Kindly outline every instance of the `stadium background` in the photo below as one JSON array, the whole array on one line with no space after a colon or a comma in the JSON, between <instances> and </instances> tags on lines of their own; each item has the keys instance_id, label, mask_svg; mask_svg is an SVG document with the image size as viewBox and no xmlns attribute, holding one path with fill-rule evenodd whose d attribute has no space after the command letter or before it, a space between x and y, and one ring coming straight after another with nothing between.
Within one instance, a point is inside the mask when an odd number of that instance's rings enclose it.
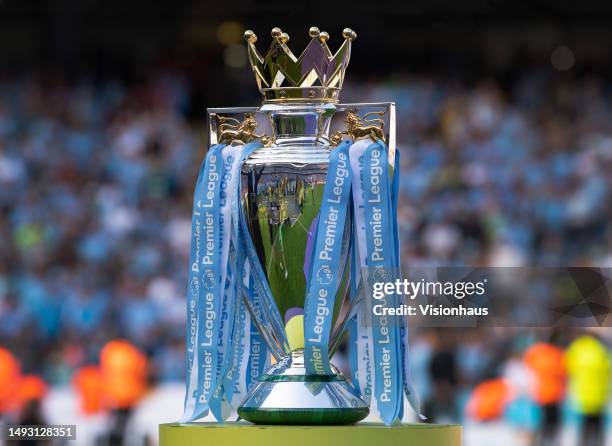
<instances>
[{"instance_id":1,"label":"stadium background","mask_svg":"<svg viewBox=\"0 0 612 446\"><path fill-rule=\"evenodd\" d=\"M23 375L33 374L45 381L40 412L47 422L79 423L80 442L104 437L113 426L115 413L104 410L86 416L81 409L74 374L87 364L98 364L102 346L114 339L126 339L146 354L147 393L132 411L130 444L142 444L146 435L154 443L156 422L175 420L181 412L184 370L185 286L191 203L196 168L205 151L205 107L255 105L260 101L241 38L245 27L257 31L263 52L271 27L280 26L291 35L290 45L297 53L306 45L308 26L315 25L329 32L332 51L339 44L341 29L350 25L358 34L341 99L346 102L395 101L398 107L398 141L402 156L400 222L404 261L446 265L612 265L612 99L611 95L612 7L604 4L539 1L422 2L319 5L237 0L227 4L198 2L35 1L0 1L0 345L17 358ZM466 445L521 444L530 428L503 415L482 423L465 414L473 387L484 380L505 375L523 351L535 341L552 340L564 349L576 334L520 329L454 330L417 330L413 350L415 379L434 419L466 422ZM569 402L563 403L563 444L575 444L580 419ZM612 341L610 329L595 333L605 343Z\"/></svg>"}]
</instances>

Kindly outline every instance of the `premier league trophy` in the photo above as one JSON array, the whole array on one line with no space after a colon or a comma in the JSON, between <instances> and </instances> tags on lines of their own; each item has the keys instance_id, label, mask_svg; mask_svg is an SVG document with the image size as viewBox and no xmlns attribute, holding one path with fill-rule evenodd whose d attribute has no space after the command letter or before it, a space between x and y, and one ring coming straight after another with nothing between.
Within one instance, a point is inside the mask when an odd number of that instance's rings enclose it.
<instances>
[{"instance_id":1,"label":"premier league trophy","mask_svg":"<svg viewBox=\"0 0 612 446\"><path fill-rule=\"evenodd\" d=\"M344 41L334 55L327 45L330 36L314 27L309 30L311 40L299 58L288 47L289 36L278 28L272 29L272 43L264 57L255 48L257 37L252 31L245 31L249 57L263 100L261 107L209 109L210 147L198 173L194 194L187 299L186 355L187 370L184 412L180 422L160 425L160 446L211 444L223 446L236 444L267 445L280 439L296 446L316 444L322 446L410 443L437 446L458 446L462 440L459 426L403 425L405 399L418 414L418 402L410 379L407 320L372 312L373 282L393 282L400 274L397 210L399 153L395 149L395 108L392 103L340 104L338 100L356 33L347 27L343 32ZM345 339L349 372L345 377L329 360ZM402 297L392 293L376 300L377 308L398 307ZM371 412L385 424L341 427L363 420ZM224 422L237 413L238 419L264 425L254 429L244 422ZM211 414L221 424L194 422ZM284 425L318 425L308 429L286 429Z\"/></svg>"},{"instance_id":2,"label":"premier league trophy","mask_svg":"<svg viewBox=\"0 0 612 446\"><path fill-rule=\"evenodd\" d=\"M338 100L356 33L347 27L342 34L344 40L335 55L328 47L329 34L314 27L309 29L310 42L298 58L288 49L289 36L278 28L272 29L272 42L264 57L256 49L257 36L251 31L245 32L250 62L264 103L259 108L209 108L210 148L198 174L194 195L188 300L187 353L188 365L184 423L196 420L211 412L218 421L225 421L235 409L241 419L260 424L353 424L367 417L372 406L387 426L402 419L404 397L418 410L410 378L407 353L408 331L405 319L371 315L371 281L393 280L399 272L399 248L397 224L398 161L395 149L395 108L393 103L339 104ZM329 361L344 338L348 340L350 376L345 377ZM392 306L401 303L394 294L376 304Z\"/></svg>"},{"instance_id":3,"label":"premier league trophy","mask_svg":"<svg viewBox=\"0 0 612 446\"><path fill-rule=\"evenodd\" d=\"M338 97L350 56L351 44L357 34L348 28L343 31L344 42L336 54L332 55L327 45L328 35L314 27L309 30L312 39L300 57L296 58L286 44L290 37L277 28L272 30L273 43L264 58L255 49L256 36L252 31L245 32L249 56L264 102L259 111L268 116L273 131L267 146L257 150L244 161L241 171L242 193L241 198L250 236L275 303L270 308L247 299L247 305L270 350L278 360L264 375L239 408L238 413L242 418L256 423L321 424L344 424L357 422L368 415L369 409L350 383L333 366L330 373L313 375L306 371L304 359L304 310L315 231L324 193L332 142L329 135L331 119L337 110ZM351 219L348 215L343 226L331 225L331 230L337 233L340 284L333 305L332 331L325 354L332 354L343 333L342 327L351 310L348 300L348 275ZM315 272L320 280L333 280L331 271L324 269ZM280 317L283 324L272 323ZM346 159L344 169L350 168Z\"/></svg>"}]
</instances>

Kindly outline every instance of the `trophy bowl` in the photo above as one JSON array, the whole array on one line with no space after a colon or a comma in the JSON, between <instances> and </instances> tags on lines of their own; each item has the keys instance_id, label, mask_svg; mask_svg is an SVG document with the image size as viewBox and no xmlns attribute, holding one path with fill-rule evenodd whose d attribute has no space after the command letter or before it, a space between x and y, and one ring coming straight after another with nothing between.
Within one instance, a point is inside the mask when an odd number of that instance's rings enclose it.
<instances>
[{"instance_id":1,"label":"trophy bowl","mask_svg":"<svg viewBox=\"0 0 612 446\"><path fill-rule=\"evenodd\" d=\"M292 105L266 104L259 110L269 115L272 125L275 144L270 147L261 147L245 160L241 170L241 202L250 237L264 275L256 285L258 289L269 287L272 303L246 294L246 303L252 318L276 361L251 391L238 410L240 416L249 421L261 424L350 424L365 418L369 412L368 406L341 373L333 365L331 374L308 374L304 363L304 310L309 278L310 262L328 168L331 147L328 142L330 119L336 109L335 105L327 103L313 104L302 103ZM349 279L351 222L350 215L341 231L342 239L338 293L335 297L329 348L330 356L339 345L348 319L354 309L349 299ZM318 270L317 274L330 274Z\"/></svg>"}]
</instances>

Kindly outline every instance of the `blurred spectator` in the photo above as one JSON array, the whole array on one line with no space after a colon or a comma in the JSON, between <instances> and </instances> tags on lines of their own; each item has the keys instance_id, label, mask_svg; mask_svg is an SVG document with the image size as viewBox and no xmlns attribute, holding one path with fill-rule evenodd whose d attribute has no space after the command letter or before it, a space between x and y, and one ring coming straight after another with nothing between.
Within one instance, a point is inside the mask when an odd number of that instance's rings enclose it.
<instances>
[{"instance_id":1,"label":"blurred spectator","mask_svg":"<svg viewBox=\"0 0 612 446\"><path fill-rule=\"evenodd\" d=\"M0 416L14 410L18 407L19 399L19 384L21 371L19 363L9 351L1 347L0 348Z\"/></svg>"},{"instance_id":2,"label":"blurred spectator","mask_svg":"<svg viewBox=\"0 0 612 446\"><path fill-rule=\"evenodd\" d=\"M113 340L105 345L100 354L100 367L103 386L103 399L106 407L111 409L111 421L108 444L123 444L126 436L126 428L134 408L145 394L148 383L148 361L145 355L127 341L121 340Z\"/></svg>"},{"instance_id":3,"label":"blurred spectator","mask_svg":"<svg viewBox=\"0 0 612 446\"><path fill-rule=\"evenodd\" d=\"M467 408L468 412L474 419L482 421L488 421L497 419L502 415L507 404L511 398L512 389L508 382L504 379L498 378L484 381L475 387L468 402Z\"/></svg>"},{"instance_id":4,"label":"blurred spectator","mask_svg":"<svg viewBox=\"0 0 612 446\"><path fill-rule=\"evenodd\" d=\"M558 436L561 423L561 404L565 396L566 374L564 359L564 352L559 348L553 345L545 343L538 343L528 348L525 353L523 359L531 374L530 387L529 392L533 400L541 406L543 414L543 420L538 442L542 446L555 445L559 443Z\"/></svg>"},{"instance_id":5,"label":"blurred spectator","mask_svg":"<svg viewBox=\"0 0 612 446\"><path fill-rule=\"evenodd\" d=\"M516 349L506 363L503 369L503 379L509 386L511 397L509 402L505 409L504 416L517 431L517 444L527 445L530 446L534 444L534 434L540 421L541 415L538 407L531 397L530 392L530 388L535 378L533 373L523 359L523 356L520 351Z\"/></svg>"},{"instance_id":6,"label":"blurred spectator","mask_svg":"<svg viewBox=\"0 0 612 446\"><path fill-rule=\"evenodd\" d=\"M40 399L33 399L28 401L27 401L21 411L20 415L15 422L17 425L26 426L45 426L46 423L41 413ZM7 441L7 445L18 446L41 446L50 445L49 441L34 439L21 439L19 440Z\"/></svg>"},{"instance_id":7,"label":"blurred spectator","mask_svg":"<svg viewBox=\"0 0 612 446\"><path fill-rule=\"evenodd\" d=\"M98 366L89 365L80 368L75 374L73 380L73 385L80 399L80 409L85 414L95 414L103 409L103 395L104 385L102 379L102 374Z\"/></svg>"},{"instance_id":8,"label":"blurred spectator","mask_svg":"<svg viewBox=\"0 0 612 446\"><path fill-rule=\"evenodd\" d=\"M610 355L605 345L592 336L585 335L578 338L570 345L566 354L567 367L570 380L569 389L572 401L583 418L581 438L580 445L585 446L603 446L604 442L605 422L605 414L610 394L610 380L611 366Z\"/></svg>"},{"instance_id":9,"label":"blurred spectator","mask_svg":"<svg viewBox=\"0 0 612 446\"><path fill-rule=\"evenodd\" d=\"M453 422L458 419L457 395L459 379L457 365L455 350L453 342L449 336L440 335L434 338L433 349L431 356L429 367L429 373L431 380L431 393L424 406L424 414L430 422L436 423Z\"/></svg>"},{"instance_id":10,"label":"blurred spectator","mask_svg":"<svg viewBox=\"0 0 612 446\"><path fill-rule=\"evenodd\" d=\"M21 378L17 386L19 394L18 402L20 406L18 415L14 422L15 424L23 426L25 425L44 426L47 424L41 410L41 402L47 391L46 383L37 376L29 375ZM17 441L8 441L7 445L17 445L36 446L49 445L49 441L34 439L21 439Z\"/></svg>"}]
</instances>

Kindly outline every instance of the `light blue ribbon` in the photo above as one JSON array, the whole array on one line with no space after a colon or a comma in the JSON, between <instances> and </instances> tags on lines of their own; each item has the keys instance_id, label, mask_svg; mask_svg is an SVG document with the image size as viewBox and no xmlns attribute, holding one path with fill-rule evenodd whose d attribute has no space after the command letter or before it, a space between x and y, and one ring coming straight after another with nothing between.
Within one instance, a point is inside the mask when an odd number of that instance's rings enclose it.
<instances>
[{"instance_id":1,"label":"light blue ribbon","mask_svg":"<svg viewBox=\"0 0 612 446\"><path fill-rule=\"evenodd\" d=\"M404 393L410 405L420 419L426 420L425 416L421 414L419 398L415 388L411 373L410 365L409 344L409 325L406 317L399 317L400 327L400 341L399 345L400 349ZM395 250L394 267L393 271L395 275L394 279L401 279L401 270L400 255L401 249L397 213L399 194L400 152L398 149L395 153L392 187L392 198L391 196L394 243ZM397 305L404 303L405 297L397 295L395 300ZM398 416L401 420L402 415Z\"/></svg>"},{"instance_id":2,"label":"light blue ribbon","mask_svg":"<svg viewBox=\"0 0 612 446\"><path fill-rule=\"evenodd\" d=\"M204 169L196 184L194 196L194 210L192 218L192 232L190 274L188 289L188 313L195 311L197 319L197 342L193 357L188 359L188 386L185 409L184 420L189 421L205 416L208 412L210 400L216 386L217 376L217 344L219 335L220 301L218 297L219 277L219 219L218 211L220 196L220 182L223 164L220 154L225 145L214 145L207 154ZM187 345L192 344L191 336L189 335ZM197 380L197 388L193 389L193 382ZM193 302L196 293L198 298Z\"/></svg>"},{"instance_id":3,"label":"light blue ribbon","mask_svg":"<svg viewBox=\"0 0 612 446\"><path fill-rule=\"evenodd\" d=\"M246 375L246 388L248 392L255 386L264 372L268 363L268 357L266 345L254 322L250 321L250 331L249 354ZM253 292L254 294L254 285L252 285Z\"/></svg>"},{"instance_id":4,"label":"light blue ribbon","mask_svg":"<svg viewBox=\"0 0 612 446\"><path fill-rule=\"evenodd\" d=\"M370 285L375 282L391 280L389 275L395 266L395 250L393 238L388 236L389 228L393 228L391 215L392 209L386 146L381 142L377 142L370 145L363 155L363 182L364 208L366 228L368 280ZM397 318L384 315L377 316L372 314L373 344L374 348L373 355L376 370L374 388L374 394L381 419L388 425L392 424L402 412L403 403L401 357L399 350L399 322ZM389 295L386 306L391 307L396 305L395 295ZM384 305L382 300L377 303Z\"/></svg>"},{"instance_id":5,"label":"light blue ribbon","mask_svg":"<svg viewBox=\"0 0 612 446\"><path fill-rule=\"evenodd\" d=\"M234 400L234 393L239 388L243 389L242 398L249 387L250 374L248 369L251 362L261 365L261 372L266 363L267 349L263 344L255 328L247 311L244 295L248 296L247 301L258 301L258 297L254 291L250 269L245 270L245 262L249 262L245 253L246 246L240 220L241 208L241 185L240 170L245 159L262 145L258 140L245 146L242 151L238 160L237 178L232 191L228 191L228 196L231 195L232 240L230 255L230 265L236 270L233 282L233 301L236 309L233 320L234 321L231 339L231 362L224 373L223 385L225 398L230 402L235 401L234 407L241 401ZM248 383L237 383L242 375ZM255 355L251 361L251 355Z\"/></svg>"},{"instance_id":6,"label":"light blue ribbon","mask_svg":"<svg viewBox=\"0 0 612 446\"><path fill-rule=\"evenodd\" d=\"M205 184L202 196L200 198L203 223L200 249L202 253L200 264L200 278L202 285L202 292L200 296L200 303L199 340L201 348L199 362L200 369L199 378L201 383L198 387L198 404L207 410L217 384L219 360L218 344L221 336L221 322L222 300L219 295L220 285L220 221L219 214L221 177L223 169L223 161L221 155L222 148L214 147L207 161L203 180Z\"/></svg>"},{"instance_id":7,"label":"light blue ribbon","mask_svg":"<svg viewBox=\"0 0 612 446\"><path fill-rule=\"evenodd\" d=\"M199 349L198 336L198 330L201 284L198 272L200 260L200 251L197 246L201 243L201 203L200 198L203 193L204 184L203 179L205 175L206 165L211 154L220 149L225 145L212 146L201 164L195 186L192 216L191 247L190 252L187 294L186 361L187 371L186 380L185 411L181 421L189 421L206 414L206 409L199 406L196 411L199 380L198 353Z\"/></svg>"},{"instance_id":8,"label":"light blue ribbon","mask_svg":"<svg viewBox=\"0 0 612 446\"><path fill-rule=\"evenodd\" d=\"M309 286L305 301L304 331L305 339L305 366L308 374L332 374L329 358L329 342L335 299L342 277L342 249L351 188L351 172L348 154L349 142L344 142L330 154L329 167L318 219L316 240L314 245Z\"/></svg>"},{"instance_id":9,"label":"light blue ribbon","mask_svg":"<svg viewBox=\"0 0 612 446\"><path fill-rule=\"evenodd\" d=\"M358 345L357 347L358 338L357 317L353 316L347 323L348 341L348 359L350 366L350 375L352 384L359 394L363 394L359 381L359 374ZM353 243L351 247L350 278L350 293L349 295L351 307L358 305L357 285L359 280L359 262L357 257L358 253L355 245L356 241L355 230L355 223L351 227ZM354 201L354 191L351 197ZM355 213L351 208L351 214ZM354 216L350 219L354 222Z\"/></svg>"},{"instance_id":10,"label":"light blue ribbon","mask_svg":"<svg viewBox=\"0 0 612 446\"><path fill-rule=\"evenodd\" d=\"M371 322L371 313L366 296L367 292L362 274L366 269L366 242L364 216L363 174L363 154L372 142L368 140L359 140L352 145L349 152L353 174L352 190L353 210L353 251L352 276L354 286L353 290L352 303L356 309L355 321L352 325L352 332L354 337L349 345L349 349L354 348L353 356L354 364L354 377L361 396L369 406L374 405L376 400L372 398L375 370L372 359L372 352L373 348Z\"/></svg>"},{"instance_id":11,"label":"light blue ribbon","mask_svg":"<svg viewBox=\"0 0 612 446\"><path fill-rule=\"evenodd\" d=\"M238 267L234 248L238 236L232 216L237 198L237 184L240 179L240 172L241 158L245 148L239 145L229 145L222 148L223 172L220 183L219 230L217 245L220 251L219 263L220 273L220 281L218 295L222 302L217 349L217 386L210 401L210 408L217 420L222 421L230 415L230 404L234 390L234 385L225 379L234 365L235 350L241 347L232 341L240 338L234 332L239 330L240 315L236 318L236 314L240 309L240 302L236 300L236 286Z\"/></svg>"}]
</instances>

